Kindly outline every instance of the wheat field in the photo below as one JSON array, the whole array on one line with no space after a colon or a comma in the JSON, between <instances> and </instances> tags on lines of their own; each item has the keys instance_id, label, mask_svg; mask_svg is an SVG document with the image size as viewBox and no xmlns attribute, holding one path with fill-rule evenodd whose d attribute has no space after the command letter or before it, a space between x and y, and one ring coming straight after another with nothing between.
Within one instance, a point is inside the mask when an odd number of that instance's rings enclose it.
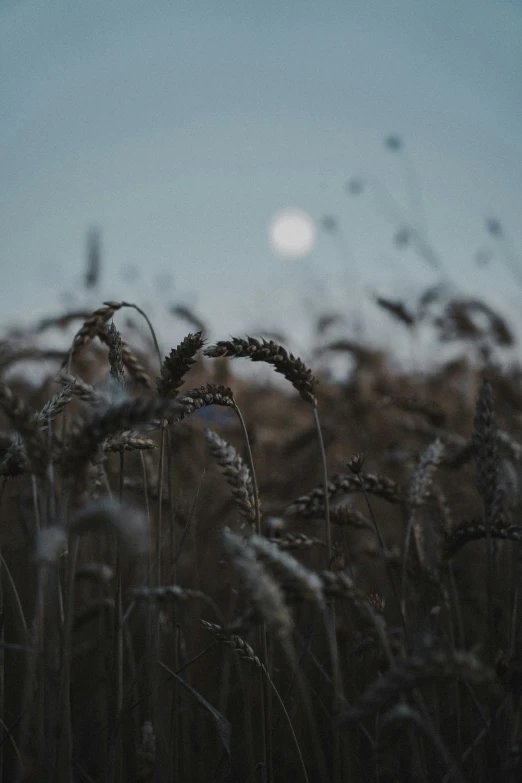
<instances>
[{"instance_id":1,"label":"wheat field","mask_svg":"<svg viewBox=\"0 0 522 783\"><path fill-rule=\"evenodd\" d=\"M128 302L108 301L93 312L68 312L6 336L1 344L0 619L0 780L71 783L145 781L269 781L367 782L520 780L522 693L520 644L522 389L520 372L498 358L515 339L501 317L481 302L461 300L448 302L432 323L440 341L460 346L458 357L421 373L398 371L386 354L348 339L328 341L326 320L318 324L317 371L274 340L244 336L210 343L202 325L164 356L147 315ZM287 382L284 389L235 374L240 360L267 364ZM321 360L330 355L350 356L353 369L342 384L329 381ZM43 347L48 330L74 329L68 352ZM377 303L409 330L416 320L398 303L381 300ZM141 319L126 336L125 314ZM35 382L32 366L50 367Z\"/></svg>"}]
</instances>

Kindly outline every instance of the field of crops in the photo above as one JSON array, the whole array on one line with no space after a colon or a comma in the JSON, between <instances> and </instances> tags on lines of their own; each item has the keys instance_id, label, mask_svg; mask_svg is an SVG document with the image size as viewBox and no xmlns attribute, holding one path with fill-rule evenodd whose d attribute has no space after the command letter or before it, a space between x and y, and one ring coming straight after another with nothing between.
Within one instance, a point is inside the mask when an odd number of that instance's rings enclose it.
<instances>
[{"instance_id":1,"label":"field of crops","mask_svg":"<svg viewBox=\"0 0 522 783\"><path fill-rule=\"evenodd\" d=\"M6 335L0 347L0 547L0 781L124 783L128 781L287 781L402 783L409 781L518 781L522 772L521 557L522 375L499 357L515 340L504 320L479 300L452 300L438 305L426 297L413 315L399 302L377 302L408 331L424 318L441 342L456 346L456 358L421 372L395 370L391 356L350 339L329 340L327 317L318 325L317 370L272 340L244 336L211 343L201 325L164 356L146 314L127 302L107 302L93 313L73 311ZM235 374L241 360L267 364L287 385L272 385ZM327 356L349 356L352 367L342 383L329 382L324 369ZM68 353L45 347L46 335L54 329L73 336ZM127 315L135 317L133 331L125 327Z\"/></svg>"}]
</instances>

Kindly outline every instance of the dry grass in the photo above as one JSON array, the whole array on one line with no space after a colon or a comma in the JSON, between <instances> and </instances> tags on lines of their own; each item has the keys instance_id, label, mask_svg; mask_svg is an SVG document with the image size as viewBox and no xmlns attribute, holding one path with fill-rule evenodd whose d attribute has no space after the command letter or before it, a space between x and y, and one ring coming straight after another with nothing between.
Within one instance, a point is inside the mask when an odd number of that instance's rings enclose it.
<instances>
[{"instance_id":1,"label":"dry grass","mask_svg":"<svg viewBox=\"0 0 522 783\"><path fill-rule=\"evenodd\" d=\"M522 771L522 639L520 615L522 476L522 373L502 368L494 353L514 340L505 322L483 303L459 301L446 306L433 322L442 340L466 339L483 359L479 367L461 358L422 375L394 373L384 355L348 339L328 342L328 350L349 351L356 361L347 382L334 386L274 341L235 338L204 348L202 329L188 336L161 362L132 350L110 321L127 302L109 302L92 314L72 313L44 321L5 347L0 380L0 548L0 781L68 782L307 780L389 783L419 780L519 781ZM282 391L235 378L227 359L242 358L269 363L295 388ZM79 318L83 323L66 355L30 347L30 340L52 326L65 327ZM56 361L55 372L36 389L14 370L16 362L42 359ZM381 299L377 304L410 329L422 316L399 303ZM317 330L321 340L334 321L323 315ZM475 314L487 315L487 325L477 329Z\"/></svg>"}]
</instances>

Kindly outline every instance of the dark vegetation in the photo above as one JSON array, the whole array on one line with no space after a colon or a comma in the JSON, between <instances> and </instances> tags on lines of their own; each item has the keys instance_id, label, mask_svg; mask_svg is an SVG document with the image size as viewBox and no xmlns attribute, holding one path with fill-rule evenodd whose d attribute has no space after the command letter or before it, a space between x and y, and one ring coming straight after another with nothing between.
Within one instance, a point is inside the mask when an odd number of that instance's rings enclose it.
<instances>
[{"instance_id":1,"label":"dark vegetation","mask_svg":"<svg viewBox=\"0 0 522 783\"><path fill-rule=\"evenodd\" d=\"M381 298L376 303L411 331L422 321L458 348L452 361L435 365L429 373L398 372L385 354L349 339L327 337L334 318L326 313L318 324L317 365L342 352L353 364L344 382L335 384L272 341L244 338L210 344L201 329L190 334L166 357L156 355L156 341L145 322L140 339L150 347L137 353L115 327L133 305L110 301L94 313L73 312L7 336L1 347L1 524L0 771L3 781L212 781L297 780L324 781L517 781L522 773L521 542L522 376L499 357L515 342L507 323L481 300L445 299L434 288L413 307ZM233 371L240 357L269 364L288 384L288 390L237 377ZM81 324L68 353L40 348L49 328L75 329ZM51 367L31 382L32 366Z\"/></svg>"}]
</instances>

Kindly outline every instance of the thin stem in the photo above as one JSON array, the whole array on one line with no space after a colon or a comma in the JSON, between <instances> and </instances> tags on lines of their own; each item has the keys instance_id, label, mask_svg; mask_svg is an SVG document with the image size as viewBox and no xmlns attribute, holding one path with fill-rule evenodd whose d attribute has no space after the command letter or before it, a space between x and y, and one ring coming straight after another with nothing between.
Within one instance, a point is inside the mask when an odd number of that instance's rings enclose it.
<instances>
[{"instance_id":1,"label":"thin stem","mask_svg":"<svg viewBox=\"0 0 522 783\"><path fill-rule=\"evenodd\" d=\"M194 499L187 522L185 526L175 555L173 561L170 576L176 584L175 572L175 568L181 553L181 551L193 517L196 505L201 489L206 470L204 468L198 485Z\"/></svg>"},{"instance_id":2,"label":"thin stem","mask_svg":"<svg viewBox=\"0 0 522 783\"><path fill-rule=\"evenodd\" d=\"M332 600L329 610L329 616L323 609L324 620L331 657L334 690L333 699L333 712L336 714L343 699L343 691L336 631L336 613L335 602ZM312 406L314 421L318 439L322 470L324 500L325 522L328 553L328 566L330 570L332 563L332 548L327 469L326 455L316 401ZM334 735L334 781L340 781L342 772L341 750L339 734L337 731Z\"/></svg>"},{"instance_id":3,"label":"thin stem","mask_svg":"<svg viewBox=\"0 0 522 783\"><path fill-rule=\"evenodd\" d=\"M171 575L173 572L173 581L177 582L175 564L174 560L175 542L175 514L173 486L172 465L171 428L167 425L166 432L167 466L167 488L169 507L169 557L171 565ZM174 626L177 624L174 621Z\"/></svg>"},{"instance_id":4,"label":"thin stem","mask_svg":"<svg viewBox=\"0 0 522 783\"><path fill-rule=\"evenodd\" d=\"M386 557L385 544L382 536L367 493L364 483L358 475L359 483L364 495L366 504L379 542L379 544L385 565L385 569L399 610L405 636L405 642L409 647L407 627L405 616L401 602L401 598L394 580Z\"/></svg>"},{"instance_id":5,"label":"thin stem","mask_svg":"<svg viewBox=\"0 0 522 783\"><path fill-rule=\"evenodd\" d=\"M258 489L252 453L248 434L244 420L240 410L236 403L234 402L233 408L239 420L243 433L248 462L251 475L253 489L256 519L256 533L260 536L262 535L261 528L261 519L259 497Z\"/></svg>"},{"instance_id":6,"label":"thin stem","mask_svg":"<svg viewBox=\"0 0 522 783\"><path fill-rule=\"evenodd\" d=\"M153 547L152 548L151 529L151 519L148 494L148 482L146 466L143 451L139 450L141 464L144 494L145 508L147 521L148 539L149 543L147 555L147 578L146 582L148 586L151 586L151 555Z\"/></svg>"},{"instance_id":7,"label":"thin stem","mask_svg":"<svg viewBox=\"0 0 522 783\"><path fill-rule=\"evenodd\" d=\"M38 650L37 654L30 653L27 661L22 709L22 721L20 745L24 751L31 738L31 729L33 725L33 720L36 720L37 740L37 760L38 768L41 772L43 766L44 742L42 736L43 728L42 699L44 687L44 633L45 611L45 598L49 573L49 564L40 562L37 572L37 590L31 634L31 647ZM23 780L25 770L21 766L17 772L17 781ZM36 710L32 708L36 696L37 702ZM36 694L34 688L36 679Z\"/></svg>"},{"instance_id":8,"label":"thin stem","mask_svg":"<svg viewBox=\"0 0 522 783\"><path fill-rule=\"evenodd\" d=\"M153 326L145 312L137 305L133 303L126 302L122 302L122 306L129 307L134 309L142 315L146 322L148 326L151 333L155 348L158 356L160 370L162 365L162 356Z\"/></svg>"},{"instance_id":9,"label":"thin stem","mask_svg":"<svg viewBox=\"0 0 522 783\"><path fill-rule=\"evenodd\" d=\"M161 554L162 532L162 505L164 474L164 464L165 436L167 424L166 420L162 420L161 425L160 454L159 463L158 486L156 540L156 585L161 586Z\"/></svg>"},{"instance_id":10,"label":"thin stem","mask_svg":"<svg viewBox=\"0 0 522 783\"><path fill-rule=\"evenodd\" d=\"M402 568L401 591L401 610L404 615L406 611L405 603L406 599L407 564L412 531L413 531L414 517L413 512L409 516L404 547Z\"/></svg>"},{"instance_id":11,"label":"thin stem","mask_svg":"<svg viewBox=\"0 0 522 783\"><path fill-rule=\"evenodd\" d=\"M36 532L38 533L41 527L40 514L38 499L38 495L37 480L35 475L31 473L31 483L33 503L35 518Z\"/></svg>"},{"instance_id":12,"label":"thin stem","mask_svg":"<svg viewBox=\"0 0 522 783\"><path fill-rule=\"evenodd\" d=\"M270 696L265 679L262 677L260 697L261 701L263 745L263 760L267 775L267 782L271 783L273 779L272 750ZM251 447L245 423L239 407L234 401L233 408L239 420L243 433L253 488L256 522L256 529L257 535L261 536L261 519L258 489ZM266 625L264 622L258 630L259 643L262 650L264 664L268 667L268 649Z\"/></svg>"},{"instance_id":13,"label":"thin stem","mask_svg":"<svg viewBox=\"0 0 522 783\"><path fill-rule=\"evenodd\" d=\"M303 774L304 779L306 783L309 783L307 772L297 738L295 734L291 720L284 703L280 695L267 670L263 666L263 674L266 678L271 686L274 693L284 713L293 739Z\"/></svg>"},{"instance_id":14,"label":"thin stem","mask_svg":"<svg viewBox=\"0 0 522 783\"><path fill-rule=\"evenodd\" d=\"M115 596L114 627L115 641L114 661L115 679L115 698L113 747L114 755L113 780L117 783L121 782L123 771L123 762L121 728L121 718L123 706L123 646L122 607L122 589L121 556L119 543L116 539ZM119 501L122 502L123 496L124 462L124 451L120 455L119 488Z\"/></svg>"},{"instance_id":15,"label":"thin stem","mask_svg":"<svg viewBox=\"0 0 522 783\"><path fill-rule=\"evenodd\" d=\"M287 690L283 701L287 702L289 698L294 682L298 683L309 725L309 733L316 761L319 776L321 781L328 781L328 774L323 746L320 741L317 724L317 720L314 714L309 693L307 689L304 676L301 667L302 660L304 656L305 650L304 649L298 659L292 642L290 639L282 641L282 646L292 669L292 679ZM278 720L275 720L274 731L277 730ZM311 639L311 635L306 642L307 646Z\"/></svg>"},{"instance_id":16,"label":"thin stem","mask_svg":"<svg viewBox=\"0 0 522 783\"><path fill-rule=\"evenodd\" d=\"M331 529L329 504L328 479L326 456L321 428L318 413L317 405L315 402L312 407L313 411L314 420L318 438L323 478L324 494L324 504L325 518L326 534L329 562L328 567L331 567L332 557L332 552Z\"/></svg>"},{"instance_id":17,"label":"thin stem","mask_svg":"<svg viewBox=\"0 0 522 783\"><path fill-rule=\"evenodd\" d=\"M71 663L72 659L71 640L74 612L75 577L79 543L79 535L73 535L69 543L68 565L67 572L67 592L65 621L63 630L62 649L60 695L60 711L58 727L60 731L58 749L58 779L66 783L70 778L73 750L72 737L70 692L71 688Z\"/></svg>"}]
</instances>

